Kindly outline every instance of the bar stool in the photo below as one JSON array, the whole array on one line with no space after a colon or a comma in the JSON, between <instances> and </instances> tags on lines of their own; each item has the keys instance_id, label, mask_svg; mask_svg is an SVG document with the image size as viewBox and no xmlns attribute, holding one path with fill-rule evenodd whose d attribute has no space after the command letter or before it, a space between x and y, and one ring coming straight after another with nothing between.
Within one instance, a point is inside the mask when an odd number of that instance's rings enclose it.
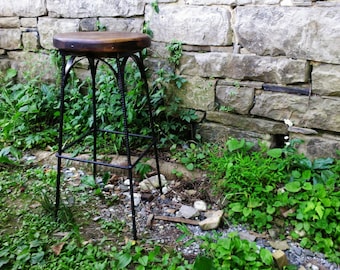
<instances>
[{"instance_id":1,"label":"bar stool","mask_svg":"<svg viewBox=\"0 0 340 270\"><path fill-rule=\"evenodd\" d=\"M101 165L111 167L127 170L130 183L130 189L133 239L137 239L136 218L134 201L133 174L133 170L137 163L153 148L160 190L162 192L157 145L157 141L151 104L145 69L142 57L142 50L150 46L151 40L149 36L140 33L124 32L76 32L74 33L63 33L55 35L53 39L53 45L58 49L62 59L60 98L60 116L57 158L57 173L56 192L55 217L57 220L60 203L61 165L62 159L66 159L93 164L93 176L96 180L97 169L97 165ZM93 125L87 133L83 134L70 143L63 147L63 131L65 107L65 89L70 75L70 71L74 68L76 64L84 58L88 60L89 68L91 75ZM96 121L97 117L96 82L96 74L99 63L108 66L110 71L114 74L119 90L121 110L123 115L123 131L117 131L104 129L100 129L97 125ZM149 120L151 131L151 135L134 134L129 131L126 98L126 84L124 78L126 63L131 58L136 64L140 72L147 101ZM97 137L99 132L110 133L114 133L118 136L123 136L125 141L126 155L127 161L125 166L107 163L97 160ZM88 135L93 135L93 155L91 159L82 159L65 155L66 150L80 142ZM145 138L148 142L146 149L139 155L136 161L132 162L131 156L130 141L131 137ZM108 59L115 59L115 65L109 62Z\"/></svg>"}]
</instances>

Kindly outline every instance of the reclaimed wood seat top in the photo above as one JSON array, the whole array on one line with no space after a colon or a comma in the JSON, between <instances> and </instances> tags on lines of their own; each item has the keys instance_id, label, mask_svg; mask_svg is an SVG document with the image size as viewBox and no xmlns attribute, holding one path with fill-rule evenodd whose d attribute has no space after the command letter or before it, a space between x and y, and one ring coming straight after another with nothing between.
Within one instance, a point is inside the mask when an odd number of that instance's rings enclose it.
<instances>
[{"instance_id":1,"label":"reclaimed wood seat top","mask_svg":"<svg viewBox=\"0 0 340 270\"><path fill-rule=\"evenodd\" d=\"M140 51L145 48L150 46L151 40L149 36L141 33L127 32L71 32L67 33L63 33L57 34L53 37L53 44L57 49L71 53L80 54L97 54L124 53L132 53Z\"/></svg>"}]
</instances>

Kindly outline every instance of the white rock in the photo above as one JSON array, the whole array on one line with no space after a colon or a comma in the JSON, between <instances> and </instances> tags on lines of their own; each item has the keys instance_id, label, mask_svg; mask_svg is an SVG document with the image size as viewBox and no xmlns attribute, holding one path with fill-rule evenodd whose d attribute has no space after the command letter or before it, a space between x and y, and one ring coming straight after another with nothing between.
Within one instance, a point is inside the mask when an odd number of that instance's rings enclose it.
<instances>
[{"instance_id":1,"label":"white rock","mask_svg":"<svg viewBox=\"0 0 340 270\"><path fill-rule=\"evenodd\" d=\"M140 203L141 201L141 194L139 193L134 193L134 204L136 208Z\"/></svg>"},{"instance_id":2,"label":"white rock","mask_svg":"<svg viewBox=\"0 0 340 270\"><path fill-rule=\"evenodd\" d=\"M164 186L162 189L162 193L165 194L167 194L170 190L171 189L167 186Z\"/></svg>"},{"instance_id":3,"label":"white rock","mask_svg":"<svg viewBox=\"0 0 340 270\"><path fill-rule=\"evenodd\" d=\"M150 177L146 179L145 179L139 184L141 191L150 191L154 189L159 188L159 182L158 175L157 175ZM166 187L167 181L164 175L161 174L160 176L161 180L161 185Z\"/></svg>"},{"instance_id":4,"label":"white rock","mask_svg":"<svg viewBox=\"0 0 340 270\"><path fill-rule=\"evenodd\" d=\"M204 201L200 200L196 201L194 203L194 208L198 210L199 211L206 211L207 209L207 205Z\"/></svg>"},{"instance_id":5,"label":"white rock","mask_svg":"<svg viewBox=\"0 0 340 270\"><path fill-rule=\"evenodd\" d=\"M178 212L179 214L179 216L181 216L185 218L189 219L193 217L195 217L199 215L199 211L193 207L185 205L182 205Z\"/></svg>"},{"instance_id":6,"label":"white rock","mask_svg":"<svg viewBox=\"0 0 340 270\"><path fill-rule=\"evenodd\" d=\"M115 189L114 188L114 185L112 184L108 184L104 186L104 189L111 190Z\"/></svg>"},{"instance_id":7,"label":"white rock","mask_svg":"<svg viewBox=\"0 0 340 270\"><path fill-rule=\"evenodd\" d=\"M126 186L130 186L130 179L125 179L127 180L124 180L123 184Z\"/></svg>"},{"instance_id":8,"label":"white rock","mask_svg":"<svg viewBox=\"0 0 340 270\"><path fill-rule=\"evenodd\" d=\"M200 228L203 230L212 230L218 228L221 222L223 215L223 211L221 210L217 210L219 211L215 211L211 217L207 218L199 223Z\"/></svg>"}]
</instances>

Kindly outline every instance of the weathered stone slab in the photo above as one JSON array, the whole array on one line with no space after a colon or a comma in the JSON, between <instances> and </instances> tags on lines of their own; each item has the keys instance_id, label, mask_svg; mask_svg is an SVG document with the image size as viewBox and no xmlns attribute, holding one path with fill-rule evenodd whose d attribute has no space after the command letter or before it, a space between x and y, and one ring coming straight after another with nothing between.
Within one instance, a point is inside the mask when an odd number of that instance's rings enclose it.
<instances>
[{"instance_id":1,"label":"weathered stone slab","mask_svg":"<svg viewBox=\"0 0 340 270\"><path fill-rule=\"evenodd\" d=\"M120 31L137 32L141 32L143 28L143 26L144 20L140 18L99 18L99 20L100 24L106 27L107 31Z\"/></svg>"},{"instance_id":2,"label":"weathered stone slab","mask_svg":"<svg viewBox=\"0 0 340 270\"><path fill-rule=\"evenodd\" d=\"M215 46L230 45L232 42L232 30L230 26L230 13L228 8L213 6L193 6L185 5L181 6L177 5L160 5L160 9L159 13L154 12L151 6L148 5L146 9L145 21L149 21L149 26L153 33L153 37L154 41L169 42L173 40L178 40L185 44L198 45L217 45Z\"/></svg>"},{"instance_id":3,"label":"weathered stone slab","mask_svg":"<svg viewBox=\"0 0 340 270\"><path fill-rule=\"evenodd\" d=\"M35 51L39 49L38 35L39 34L35 31L31 32L28 32L22 33L22 42L25 50L30 51Z\"/></svg>"},{"instance_id":4,"label":"weathered stone slab","mask_svg":"<svg viewBox=\"0 0 340 270\"><path fill-rule=\"evenodd\" d=\"M263 92L261 95L256 96L254 108L251 110L251 114L281 121L285 119L290 119L293 123L295 125L303 127L340 132L340 98L336 97L330 98L332 97L306 96L302 96L280 93Z\"/></svg>"},{"instance_id":5,"label":"weathered stone slab","mask_svg":"<svg viewBox=\"0 0 340 270\"><path fill-rule=\"evenodd\" d=\"M259 141L263 142L270 146L272 140L272 136L268 134L258 133L247 130L242 130L240 129L227 127L221 124L205 122L199 125L197 133L201 135L203 140L218 143L222 143L226 142L229 138L244 139L248 141L252 142L257 146Z\"/></svg>"},{"instance_id":6,"label":"weathered stone slab","mask_svg":"<svg viewBox=\"0 0 340 270\"><path fill-rule=\"evenodd\" d=\"M323 158L331 157L338 158L336 151L340 149L340 140L339 136L335 136L327 134L315 135L305 135L293 133L289 134L290 139L299 138L297 139L301 139L305 142L301 144L298 147L299 152L304 153L308 157L312 159L316 158L325 157Z\"/></svg>"},{"instance_id":7,"label":"weathered stone slab","mask_svg":"<svg viewBox=\"0 0 340 270\"><path fill-rule=\"evenodd\" d=\"M106 16L115 17L119 16L124 17L128 17L140 15L143 15L145 2L142 0L123 0L117 1L99 0L95 1L91 0L84 0L80 1L66 0L62 1L58 0L47 0L47 8L49 11L49 16L52 17L77 18L94 17Z\"/></svg>"},{"instance_id":8,"label":"weathered stone slab","mask_svg":"<svg viewBox=\"0 0 340 270\"><path fill-rule=\"evenodd\" d=\"M289 84L301 82L307 82L309 68L306 61L302 60L296 60L278 57L262 57L254 55L233 54L225 53L211 52L209 53L184 53L181 61L180 72L185 75L198 75L204 77L226 77L238 80L251 80L283 84Z\"/></svg>"},{"instance_id":9,"label":"weathered stone slab","mask_svg":"<svg viewBox=\"0 0 340 270\"><path fill-rule=\"evenodd\" d=\"M80 26L79 24L80 31L97 31L98 29L97 22L98 22L97 18L84 18L80 20Z\"/></svg>"},{"instance_id":10,"label":"weathered stone slab","mask_svg":"<svg viewBox=\"0 0 340 270\"><path fill-rule=\"evenodd\" d=\"M43 48L48 49L55 49L53 46L53 36L58 33L69 32L75 32L79 31L79 27L80 21L79 19L66 19L46 18L43 17L38 19L38 29L40 37L40 43Z\"/></svg>"},{"instance_id":11,"label":"weathered stone slab","mask_svg":"<svg viewBox=\"0 0 340 270\"><path fill-rule=\"evenodd\" d=\"M313 67L312 76L313 80L312 87L312 93L315 94L329 96L340 96L340 65L320 64L314 64Z\"/></svg>"},{"instance_id":12,"label":"weathered stone slab","mask_svg":"<svg viewBox=\"0 0 340 270\"><path fill-rule=\"evenodd\" d=\"M47 11L46 12L45 0L20 0L19 4L18 1L11 1L5 0L1 2L0 7L0 12L1 16L5 17L10 16L31 17L46 15Z\"/></svg>"},{"instance_id":13,"label":"weathered stone slab","mask_svg":"<svg viewBox=\"0 0 340 270\"><path fill-rule=\"evenodd\" d=\"M185 0L185 3L191 5L203 5L207 6L212 5L235 5L237 1L235 0Z\"/></svg>"},{"instance_id":14,"label":"weathered stone slab","mask_svg":"<svg viewBox=\"0 0 340 270\"><path fill-rule=\"evenodd\" d=\"M20 29L0 29L0 48L11 50L19 49L21 46L21 33Z\"/></svg>"},{"instance_id":15,"label":"weathered stone slab","mask_svg":"<svg viewBox=\"0 0 340 270\"><path fill-rule=\"evenodd\" d=\"M8 56L11 61L11 68L18 70L18 75L17 77L20 82L24 79L23 74L24 72L28 72L32 77L39 76L43 81L55 83L56 79L56 75L59 72L56 68L51 61L50 55L41 53L23 52L13 51L9 51Z\"/></svg>"},{"instance_id":16,"label":"weathered stone slab","mask_svg":"<svg viewBox=\"0 0 340 270\"><path fill-rule=\"evenodd\" d=\"M340 64L340 23L340 7L328 8L315 7L315 8L263 6L236 7L235 29L238 42L249 51L261 55L269 55L274 56L283 55L294 58L321 61L328 63Z\"/></svg>"},{"instance_id":17,"label":"weathered stone slab","mask_svg":"<svg viewBox=\"0 0 340 270\"><path fill-rule=\"evenodd\" d=\"M38 22L37 18L21 18L20 21L21 27L23 27L32 28L37 27L37 20Z\"/></svg>"},{"instance_id":18,"label":"weathered stone slab","mask_svg":"<svg viewBox=\"0 0 340 270\"><path fill-rule=\"evenodd\" d=\"M281 6L311 6L312 4L312 0L284 0L280 2Z\"/></svg>"},{"instance_id":19,"label":"weathered stone slab","mask_svg":"<svg viewBox=\"0 0 340 270\"><path fill-rule=\"evenodd\" d=\"M217 101L220 105L228 107L232 111L241 114L248 114L253 105L255 88L246 87L240 87L225 85L222 83L218 83L216 87L216 95Z\"/></svg>"},{"instance_id":20,"label":"weathered stone slab","mask_svg":"<svg viewBox=\"0 0 340 270\"><path fill-rule=\"evenodd\" d=\"M20 26L20 22L19 17L0 17L0 28L16 28Z\"/></svg>"},{"instance_id":21,"label":"weathered stone slab","mask_svg":"<svg viewBox=\"0 0 340 270\"><path fill-rule=\"evenodd\" d=\"M182 99L182 106L188 108L199 110L210 110L214 109L215 101L215 93L214 89L215 85L215 80L204 79L197 76L195 77L186 77L187 81L181 89L175 88L175 86L172 90L176 96Z\"/></svg>"},{"instance_id":22,"label":"weathered stone slab","mask_svg":"<svg viewBox=\"0 0 340 270\"><path fill-rule=\"evenodd\" d=\"M5 58L0 58L0 72L4 72L6 70L10 68L10 63L9 59Z\"/></svg>"},{"instance_id":23,"label":"weathered stone slab","mask_svg":"<svg viewBox=\"0 0 340 270\"><path fill-rule=\"evenodd\" d=\"M263 134L288 134L286 126L283 121L281 122L274 121L263 119L248 117L235 114L217 111L208 111L206 114L206 121L222 124L229 127L235 127L241 130L247 130L258 133Z\"/></svg>"}]
</instances>

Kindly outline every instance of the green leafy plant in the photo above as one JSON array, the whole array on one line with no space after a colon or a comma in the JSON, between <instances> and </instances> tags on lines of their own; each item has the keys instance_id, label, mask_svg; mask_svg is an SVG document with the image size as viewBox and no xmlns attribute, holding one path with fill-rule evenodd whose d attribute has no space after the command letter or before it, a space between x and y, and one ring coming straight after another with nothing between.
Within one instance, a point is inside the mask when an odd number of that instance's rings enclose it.
<instances>
[{"instance_id":1,"label":"green leafy plant","mask_svg":"<svg viewBox=\"0 0 340 270\"><path fill-rule=\"evenodd\" d=\"M217 269L275 269L273 263L273 259L272 255L270 251L264 248L259 249L256 245L256 243L245 240L240 239L237 233L229 233L226 238L221 237L217 239L207 239L203 242L201 246L205 251L203 258L206 258L206 262L212 261L213 266ZM203 257L199 257L197 260L201 261Z\"/></svg>"},{"instance_id":2,"label":"green leafy plant","mask_svg":"<svg viewBox=\"0 0 340 270\"><path fill-rule=\"evenodd\" d=\"M339 217L336 213L339 206L339 161L331 158L322 158L311 161L302 154L298 153L294 147L295 143L302 143L298 141L292 141L290 145L284 148L267 149L264 145L260 144L260 148L257 152L253 150L254 144L241 140L229 139L224 148L213 151L209 159L210 161L209 169L214 188L224 197L225 210L230 220L236 223L246 223L252 228L261 231L277 225L280 219L287 228L292 228L291 235L301 241L301 245L314 251L320 251L333 261L338 262L339 253L337 250L339 246Z\"/></svg>"},{"instance_id":3,"label":"green leafy plant","mask_svg":"<svg viewBox=\"0 0 340 270\"><path fill-rule=\"evenodd\" d=\"M203 170L207 168L208 164L208 158L210 155L212 148L217 147L209 143L198 143L190 141L188 145L180 148L177 144L171 146L170 150L174 158L175 158L181 163L190 171L196 169L201 169ZM199 139L201 138L197 137L199 141Z\"/></svg>"},{"instance_id":4,"label":"green leafy plant","mask_svg":"<svg viewBox=\"0 0 340 270\"><path fill-rule=\"evenodd\" d=\"M3 79L4 81L1 87L0 108L0 123L1 129L0 142L9 144L16 148L26 149L38 145L43 147L55 141L56 131L53 127L56 121L55 109L57 105L57 93L54 85L47 85L38 77L31 78L29 73L25 73L25 84L21 83L14 84L13 80L16 74L16 70L9 69Z\"/></svg>"},{"instance_id":5,"label":"green leafy plant","mask_svg":"<svg viewBox=\"0 0 340 270\"><path fill-rule=\"evenodd\" d=\"M173 39L166 47L170 54L169 58L168 56L168 61L176 66L177 66L180 64L180 60L182 56L182 44L180 41L174 40Z\"/></svg>"},{"instance_id":6,"label":"green leafy plant","mask_svg":"<svg viewBox=\"0 0 340 270\"><path fill-rule=\"evenodd\" d=\"M194 262L193 267L194 270L207 269L269 269L275 269L272 255L270 251L264 248L258 248L255 242L250 242L246 240L241 240L237 232L230 232L227 236L223 236L219 233L215 232L212 234L207 234L203 236L194 236L185 225L178 225L178 227L183 233L181 237L177 241L182 241L186 239L185 245L188 246L195 242L200 243L200 247L203 252L197 256Z\"/></svg>"}]
</instances>

